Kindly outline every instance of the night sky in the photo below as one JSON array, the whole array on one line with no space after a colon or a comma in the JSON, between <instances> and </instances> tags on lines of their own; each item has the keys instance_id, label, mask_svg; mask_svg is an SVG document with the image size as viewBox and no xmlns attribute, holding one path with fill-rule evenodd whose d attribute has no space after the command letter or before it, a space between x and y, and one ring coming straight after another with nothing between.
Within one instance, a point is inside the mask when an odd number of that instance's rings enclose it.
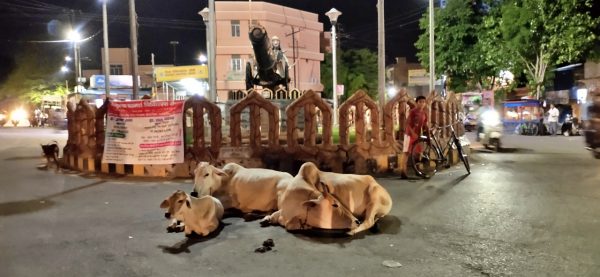
<instances>
[{"instance_id":1,"label":"night sky","mask_svg":"<svg viewBox=\"0 0 600 277\"><path fill-rule=\"evenodd\" d=\"M81 29L84 37L93 37L82 45L82 57L89 57L83 63L83 69L100 67L100 48L102 44L102 9L100 0L0 0L0 25L4 29L0 33L0 71L5 75L17 53L32 44L61 49L65 55L71 53L70 44L63 42L45 42L65 39L65 32L71 19ZM197 12L208 6L208 0L136 0L136 10L140 21L138 50L140 64L150 64L150 53L155 53L157 65L172 63L173 51L169 41L180 41L177 51L177 64L195 64L198 54L205 51L205 29L203 21ZM264 1L291 7L319 14L319 20L324 23L325 31L330 30L329 19L323 14L333 7L344 13L339 19L340 46L345 49L352 48L370 48L376 51L377 41L377 19L376 0L272 0ZM387 0L385 4L386 28L386 60L388 64L394 62L394 57L405 56L411 61L416 61L414 44L419 34L418 21L422 14L427 11L427 0ZM110 47L129 47L128 0L109 0L108 9Z\"/></svg>"}]
</instances>

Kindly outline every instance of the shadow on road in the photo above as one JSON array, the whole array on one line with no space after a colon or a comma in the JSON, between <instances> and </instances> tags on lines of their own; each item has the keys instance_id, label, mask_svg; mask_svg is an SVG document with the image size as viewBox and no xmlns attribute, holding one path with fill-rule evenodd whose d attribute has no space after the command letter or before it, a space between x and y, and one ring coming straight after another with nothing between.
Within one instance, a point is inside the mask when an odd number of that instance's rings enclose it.
<instances>
[{"instance_id":1,"label":"shadow on road","mask_svg":"<svg viewBox=\"0 0 600 277\"><path fill-rule=\"evenodd\" d=\"M43 156L39 155L37 156L22 156L5 158L4 160L7 161L27 160L38 159L43 159Z\"/></svg>"},{"instance_id":2,"label":"shadow on road","mask_svg":"<svg viewBox=\"0 0 600 277\"><path fill-rule=\"evenodd\" d=\"M42 198L38 199L9 202L4 203L0 203L0 216L9 216L18 214L29 213L47 209L57 204L56 202Z\"/></svg>"},{"instance_id":3,"label":"shadow on road","mask_svg":"<svg viewBox=\"0 0 600 277\"><path fill-rule=\"evenodd\" d=\"M498 153L532 153L536 152L532 149L526 148L509 148L503 147L498 150ZM496 153L493 150L484 148L471 148L471 151L479 153Z\"/></svg>"},{"instance_id":4,"label":"shadow on road","mask_svg":"<svg viewBox=\"0 0 600 277\"><path fill-rule=\"evenodd\" d=\"M410 221L410 217L414 212L423 210L424 207L428 206L436 201L440 197L446 193L465 179L470 175L464 174L448 182L445 182L438 186L433 185L431 184L425 183L419 188L419 192L415 194L410 196L410 200L402 204L407 208L400 211L402 223L407 223Z\"/></svg>"},{"instance_id":5,"label":"shadow on road","mask_svg":"<svg viewBox=\"0 0 600 277\"><path fill-rule=\"evenodd\" d=\"M372 236L382 234L398 234L401 228L402 222L398 217L389 214L382 218L370 229L351 236L347 235L347 230L339 230L319 229L292 231L289 232L293 234L298 238L304 240L324 244L338 244L341 246L354 240L358 239L362 239L368 236Z\"/></svg>"},{"instance_id":6,"label":"shadow on road","mask_svg":"<svg viewBox=\"0 0 600 277\"><path fill-rule=\"evenodd\" d=\"M99 185L106 182L105 180L99 180L99 181L86 185L79 187L74 188L53 194L35 199L29 200L17 201L2 203L0 203L0 216L8 216L18 214L29 213L47 209L57 204L56 202L51 200L53 198L95 186Z\"/></svg>"},{"instance_id":7,"label":"shadow on road","mask_svg":"<svg viewBox=\"0 0 600 277\"><path fill-rule=\"evenodd\" d=\"M188 236L183 240L179 242L172 246L158 245L157 247L162 249L164 253L176 254L185 253L191 253L189 247L195 244L207 241L213 239L219 235L226 225L230 225L229 223L225 223L221 222L216 230L212 232L207 236L202 236L198 235L193 232L192 235Z\"/></svg>"}]
</instances>

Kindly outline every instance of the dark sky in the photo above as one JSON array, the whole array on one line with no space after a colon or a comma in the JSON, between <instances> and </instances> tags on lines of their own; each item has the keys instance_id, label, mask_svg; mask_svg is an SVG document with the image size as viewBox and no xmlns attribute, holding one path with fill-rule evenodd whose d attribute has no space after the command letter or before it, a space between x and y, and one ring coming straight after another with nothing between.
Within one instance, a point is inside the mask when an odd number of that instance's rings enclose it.
<instances>
[{"instance_id":1,"label":"dark sky","mask_svg":"<svg viewBox=\"0 0 600 277\"><path fill-rule=\"evenodd\" d=\"M31 45L45 45L41 48L58 49L66 54L71 52L69 44L63 42L43 43L39 41L51 41L64 39L64 32L70 20L80 27L84 35L93 37L82 45L82 57L89 57L89 61L84 61L84 68L98 68L100 64L100 49L102 42L101 0L0 0L0 25L4 29L0 33L0 71L5 72L9 64L14 61L14 55ZM172 63L172 47L169 42L175 40L180 42L177 52L178 64L194 64L198 53L205 51L205 29L203 21L197 12L208 5L208 0L136 0L136 8L140 23L138 52L140 64L150 64L150 53L155 53L157 64ZM320 21L324 23L325 31L330 29L329 20L323 15L333 6L344 13L338 20L342 48L370 48L376 51L377 39L377 19L376 0L270 0L264 1L291 7L319 14ZM407 56L410 61L416 61L414 43L419 33L418 20L427 9L427 0L387 0L385 4L386 28L386 63L391 63L396 56ZM109 34L110 47L129 47L128 0L108 0Z\"/></svg>"}]
</instances>

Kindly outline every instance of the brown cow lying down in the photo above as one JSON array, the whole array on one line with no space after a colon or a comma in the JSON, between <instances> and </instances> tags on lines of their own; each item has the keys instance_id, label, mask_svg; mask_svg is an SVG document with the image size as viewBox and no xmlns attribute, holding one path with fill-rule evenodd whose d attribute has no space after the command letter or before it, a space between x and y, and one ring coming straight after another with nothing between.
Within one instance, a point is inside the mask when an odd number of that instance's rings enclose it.
<instances>
[{"instance_id":1,"label":"brown cow lying down","mask_svg":"<svg viewBox=\"0 0 600 277\"><path fill-rule=\"evenodd\" d=\"M193 232L199 235L206 236L211 232L218 228L221 219L222 219L224 211L222 204L219 200L211 196L204 196L199 198L191 197L181 190L177 190L160 204L160 208L169 210L165 213L165 217L172 220L176 225L176 221L181 221L184 225L184 234L189 235Z\"/></svg>"},{"instance_id":2,"label":"brown cow lying down","mask_svg":"<svg viewBox=\"0 0 600 277\"><path fill-rule=\"evenodd\" d=\"M277 203L278 195L285 190L287 183L293 179L293 176L287 173L273 170L257 168L246 168L234 163L229 163L224 166L222 170L215 167L206 162L200 162L194 171L194 191L198 192L198 196L208 195L212 195L221 201L225 209L234 208L246 213L255 212L271 212L277 210Z\"/></svg>"},{"instance_id":3,"label":"brown cow lying down","mask_svg":"<svg viewBox=\"0 0 600 277\"><path fill-rule=\"evenodd\" d=\"M372 176L364 175L342 174L327 172L321 172L311 161L302 165L299 172L289 184L278 200L279 210L263 219L262 223L278 224L290 231L295 230L304 230L313 228L326 229L351 229L347 234L352 235L370 228L381 218L390 212L392 205L392 200L389 194L382 186L378 184Z\"/></svg>"}]
</instances>

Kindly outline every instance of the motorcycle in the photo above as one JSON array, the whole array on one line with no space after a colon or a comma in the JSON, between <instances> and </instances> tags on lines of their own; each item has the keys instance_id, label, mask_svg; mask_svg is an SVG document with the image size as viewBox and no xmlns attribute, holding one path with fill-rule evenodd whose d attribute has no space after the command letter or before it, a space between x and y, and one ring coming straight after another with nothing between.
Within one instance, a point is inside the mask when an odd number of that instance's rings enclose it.
<instances>
[{"instance_id":1,"label":"motorcycle","mask_svg":"<svg viewBox=\"0 0 600 277\"><path fill-rule=\"evenodd\" d=\"M600 113L600 105L596 105L589 108L592 119L584 122L583 134L585 135L585 142L587 146L586 149L592 151L592 153L596 159L600 159L600 122L594 114L599 115Z\"/></svg>"},{"instance_id":2,"label":"motorcycle","mask_svg":"<svg viewBox=\"0 0 600 277\"><path fill-rule=\"evenodd\" d=\"M600 159L600 126L596 127L598 128L594 128L591 126L587 126L590 128L588 128L584 131L586 144L587 145L586 149L592 152L594 157L597 159Z\"/></svg>"},{"instance_id":3,"label":"motorcycle","mask_svg":"<svg viewBox=\"0 0 600 277\"><path fill-rule=\"evenodd\" d=\"M488 110L481 114L481 120L480 125L478 128L478 138L485 148L491 148L496 151L500 151L501 147L501 139L503 130L503 126L499 113L494 110Z\"/></svg>"}]
</instances>

